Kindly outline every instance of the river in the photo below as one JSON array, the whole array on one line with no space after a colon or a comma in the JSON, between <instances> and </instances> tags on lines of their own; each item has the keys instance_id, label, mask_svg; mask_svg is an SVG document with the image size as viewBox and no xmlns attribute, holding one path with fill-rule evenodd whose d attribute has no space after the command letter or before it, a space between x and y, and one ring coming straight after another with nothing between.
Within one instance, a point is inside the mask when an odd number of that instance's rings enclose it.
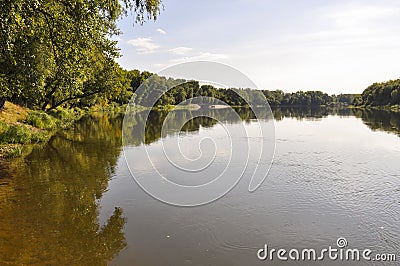
<instances>
[{"instance_id":1,"label":"river","mask_svg":"<svg viewBox=\"0 0 400 266\"><path fill-rule=\"evenodd\" d=\"M160 202L142 190L131 176L124 157L121 134L123 115L88 116L82 119L71 129L59 132L45 145L35 147L28 157L3 162L0 168L0 265L235 265L287 265L282 261L259 261L256 252L266 244L273 248L314 248L318 250L336 245L337 238L346 238L349 248L370 249L375 253L396 253L399 261L400 239L400 114L381 111L274 108L276 149L273 165L265 181L254 193L248 193L248 181L239 182L235 188L219 200L199 207L177 207ZM239 124L245 128L251 128L255 122L252 113L244 109L238 111L243 121L224 121L220 123L208 118L197 118L186 124L179 136L196 144L204 136L218 137L223 127L233 129ZM151 112L144 138L140 135L129 148L139 160L144 148L158 150L162 139L161 128L166 112ZM396 262L345 262L325 260L322 265L396 265ZM178 120L187 116L187 110L174 111ZM291 263L295 265L309 265L314 263L304 261ZM135 119L142 120L141 113L137 113ZM164 139L174 139L173 134ZM224 113L224 109L213 110Z\"/></svg>"}]
</instances>

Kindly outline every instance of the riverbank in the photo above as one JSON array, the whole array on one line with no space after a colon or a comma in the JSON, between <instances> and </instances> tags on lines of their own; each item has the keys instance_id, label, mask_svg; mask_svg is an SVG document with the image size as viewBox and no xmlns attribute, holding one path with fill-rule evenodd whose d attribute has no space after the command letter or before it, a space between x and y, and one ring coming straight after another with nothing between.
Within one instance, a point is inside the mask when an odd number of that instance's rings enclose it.
<instances>
[{"instance_id":1,"label":"riverbank","mask_svg":"<svg viewBox=\"0 0 400 266\"><path fill-rule=\"evenodd\" d=\"M350 105L349 108L353 109L370 110L380 110L392 112L396 113L400 113L400 105L394 105L376 106L358 106Z\"/></svg>"},{"instance_id":2,"label":"riverbank","mask_svg":"<svg viewBox=\"0 0 400 266\"><path fill-rule=\"evenodd\" d=\"M63 110L65 109L58 109L50 114L44 112L32 110L17 105L10 102L6 102L3 110L0 114L0 158L7 158L20 157L29 154L34 145L39 145L47 142L56 131L60 128L70 126L73 122L73 121L81 116L82 112Z\"/></svg>"},{"instance_id":3,"label":"riverbank","mask_svg":"<svg viewBox=\"0 0 400 266\"><path fill-rule=\"evenodd\" d=\"M35 145L43 145L59 130L71 127L76 121L80 120L83 116L88 115L120 114L126 112L127 108L132 112L138 112L150 109L142 106L112 105L104 106L98 105L88 108L76 108L68 109L60 107L49 112L34 110L14 104L10 102L6 102L4 108L0 114L0 161L9 158L22 157L28 155ZM152 109L157 111L164 110L180 110L184 109L191 110L199 109L198 105L192 104L190 105L170 105L154 107Z\"/></svg>"},{"instance_id":4,"label":"riverbank","mask_svg":"<svg viewBox=\"0 0 400 266\"><path fill-rule=\"evenodd\" d=\"M35 145L43 145L59 130L71 127L74 123L85 115L98 113L123 112L126 106L112 106L106 107L96 106L84 109L76 108L68 109L60 107L49 112L34 110L14 104L10 102L6 102L3 110L0 114L0 160L8 158L22 157L30 153L30 152Z\"/></svg>"}]
</instances>

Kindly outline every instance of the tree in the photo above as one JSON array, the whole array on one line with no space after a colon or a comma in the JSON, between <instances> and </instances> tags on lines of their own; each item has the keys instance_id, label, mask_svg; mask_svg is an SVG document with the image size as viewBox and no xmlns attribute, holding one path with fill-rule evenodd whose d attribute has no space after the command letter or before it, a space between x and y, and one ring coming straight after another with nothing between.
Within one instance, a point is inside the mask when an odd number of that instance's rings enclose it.
<instances>
[{"instance_id":1,"label":"tree","mask_svg":"<svg viewBox=\"0 0 400 266\"><path fill-rule=\"evenodd\" d=\"M0 113L3 109L5 104L5 98L0 98Z\"/></svg>"},{"instance_id":2,"label":"tree","mask_svg":"<svg viewBox=\"0 0 400 266\"><path fill-rule=\"evenodd\" d=\"M356 102L360 105L375 106L381 106L395 104L399 104L400 100L399 94L400 90L400 79L396 80L392 80L385 82L379 83L375 83L371 85L363 91L362 95L362 101Z\"/></svg>"},{"instance_id":3,"label":"tree","mask_svg":"<svg viewBox=\"0 0 400 266\"><path fill-rule=\"evenodd\" d=\"M156 19L160 10L161 0L112 0L108 1L94 0L23 0L19 1L5 0L0 3L0 47L1 51L0 66L0 84L2 88L0 98L12 98L24 102L28 105L41 105L42 109L54 108L59 103L86 97L85 84L96 77L98 71L108 67L109 62L119 56L115 41L110 38L120 33L116 23L120 17L132 11L136 23L142 23L147 19ZM102 61L107 66L101 66Z\"/></svg>"},{"instance_id":4,"label":"tree","mask_svg":"<svg viewBox=\"0 0 400 266\"><path fill-rule=\"evenodd\" d=\"M391 103L394 104L400 104L400 89L396 89L392 91L391 94Z\"/></svg>"}]
</instances>

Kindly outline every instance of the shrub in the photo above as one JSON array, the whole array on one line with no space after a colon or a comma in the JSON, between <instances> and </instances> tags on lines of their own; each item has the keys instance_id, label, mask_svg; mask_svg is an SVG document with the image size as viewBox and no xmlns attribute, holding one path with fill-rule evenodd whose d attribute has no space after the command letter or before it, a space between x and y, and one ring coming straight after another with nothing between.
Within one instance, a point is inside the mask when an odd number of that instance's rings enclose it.
<instances>
[{"instance_id":1,"label":"shrub","mask_svg":"<svg viewBox=\"0 0 400 266\"><path fill-rule=\"evenodd\" d=\"M9 126L8 125L6 122L0 120L0 134L1 134L5 133L8 129Z\"/></svg>"},{"instance_id":2,"label":"shrub","mask_svg":"<svg viewBox=\"0 0 400 266\"><path fill-rule=\"evenodd\" d=\"M38 131L40 132L36 132L32 133L31 137L31 141L32 143L36 143L45 142L49 140L50 136L50 134L48 132L44 131Z\"/></svg>"},{"instance_id":3,"label":"shrub","mask_svg":"<svg viewBox=\"0 0 400 266\"><path fill-rule=\"evenodd\" d=\"M71 112L69 110L62 108L59 108L52 110L52 114L57 118L61 120L66 118L72 116Z\"/></svg>"},{"instance_id":4,"label":"shrub","mask_svg":"<svg viewBox=\"0 0 400 266\"><path fill-rule=\"evenodd\" d=\"M8 127L7 131L4 132L0 134L0 143L14 143L12 144L18 143L22 144L29 143L31 142L32 134L29 128L25 126L17 125L12 125Z\"/></svg>"},{"instance_id":5,"label":"shrub","mask_svg":"<svg viewBox=\"0 0 400 266\"><path fill-rule=\"evenodd\" d=\"M81 118L85 113L82 109L76 108L68 109L60 107L52 111L53 116L58 119L57 124L60 128L66 128L70 127L73 123Z\"/></svg>"},{"instance_id":6,"label":"shrub","mask_svg":"<svg viewBox=\"0 0 400 266\"><path fill-rule=\"evenodd\" d=\"M26 118L27 123L35 127L42 129L51 130L56 128L56 119L46 113L37 111L33 111L29 113L27 119Z\"/></svg>"}]
</instances>

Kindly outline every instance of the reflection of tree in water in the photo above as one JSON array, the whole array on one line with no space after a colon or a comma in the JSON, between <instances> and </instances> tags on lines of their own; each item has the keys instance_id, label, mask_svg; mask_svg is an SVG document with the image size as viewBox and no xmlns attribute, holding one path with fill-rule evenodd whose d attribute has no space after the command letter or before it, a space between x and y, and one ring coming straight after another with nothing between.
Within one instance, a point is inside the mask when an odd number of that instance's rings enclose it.
<instances>
[{"instance_id":1,"label":"reflection of tree in water","mask_svg":"<svg viewBox=\"0 0 400 266\"><path fill-rule=\"evenodd\" d=\"M233 108L237 115L233 114L233 112L226 108L218 109L201 109L193 111L187 110L165 111L151 111L146 119L146 112L140 112L131 114L125 118L125 129L124 140L126 144L133 145L150 144L160 139L165 119L170 115L168 126L171 129L164 131L170 134L174 134L178 132L193 132L197 131L202 127L212 127L219 122L226 123L233 123L248 122L256 118L254 113L249 107ZM278 121L283 119L284 117L289 118L315 120L331 115L348 116L352 114L351 109L330 109L318 107L305 107L301 108L295 107L272 108L273 117ZM258 116L262 119L267 119L271 116L268 108L261 108L257 110ZM146 125L144 133L142 130L143 125ZM216 117L217 119L209 118Z\"/></svg>"},{"instance_id":2,"label":"reflection of tree in water","mask_svg":"<svg viewBox=\"0 0 400 266\"><path fill-rule=\"evenodd\" d=\"M84 119L75 125L74 129L61 132L51 139L48 145L35 149L27 158L14 160L0 170L0 265L15 265L32 264L41 265L45 264L58 265L105 265L126 245L123 232L124 221L121 209L117 208L106 224L101 226L98 220L98 201L106 190L121 151L121 132L123 116L119 116L112 119L105 117ZM274 108L273 112L275 119L280 120L286 117L298 119L318 119L333 114L348 116L354 114L373 130L383 130L400 134L400 114L381 111L355 110L345 109L331 110L320 108ZM151 112L147 122L143 113L136 113L128 118L131 126L128 137L130 144L138 145L151 143L161 138L161 129L168 112ZM188 133L198 131L200 127L214 127L218 121L207 117L207 113L196 113L201 116L194 119L195 111L180 110L171 112L173 122L183 126L179 132ZM233 123L254 119L254 113L248 108L235 109L240 116L241 121L226 109L217 109L209 111L222 122ZM137 128L140 123L146 123L145 133L141 135Z\"/></svg>"},{"instance_id":3,"label":"reflection of tree in water","mask_svg":"<svg viewBox=\"0 0 400 266\"><path fill-rule=\"evenodd\" d=\"M125 128L124 141L130 145L150 144L160 139L164 122L168 115L169 117L166 133L173 134L180 132L193 132L197 131L202 127L212 127L219 122L233 123L237 123L241 121L232 112L227 109L200 109L195 111L186 110L168 111L151 111L146 118L146 112L135 113L125 117ZM236 110L242 120L254 119L254 115L250 109L246 108L240 108ZM140 129L146 124L144 132ZM210 117L216 117L214 119Z\"/></svg>"},{"instance_id":4,"label":"reflection of tree in water","mask_svg":"<svg viewBox=\"0 0 400 266\"><path fill-rule=\"evenodd\" d=\"M297 107L283 107L279 108L273 108L273 112L275 120L281 120L284 118L295 118L300 120L305 119L309 120L318 119L325 117L329 115L348 116L355 116L362 119L362 120L367 126L373 130L380 130L396 134L400 136L400 113L398 113L382 110L360 109L338 108L328 109L330 108L312 107L301 108Z\"/></svg>"},{"instance_id":5,"label":"reflection of tree in water","mask_svg":"<svg viewBox=\"0 0 400 266\"><path fill-rule=\"evenodd\" d=\"M338 108L331 109L327 108L315 107L316 108L310 107L306 108L290 107L282 108L274 108L273 110L274 118L277 120L281 120L286 117L287 118L306 119L310 120L317 119L325 117L329 115L348 116L355 116L362 119L362 120L367 126L373 130L380 130L391 133L394 133L400 136L400 113L398 113L382 110L360 109Z\"/></svg>"},{"instance_id":6,"label":"reflection of tree in water","mask_svg":"<svg viewBox=\"0 0 400 266\"><path fill-rule=\"evenodd\" d=\"M98 201L107 188L109 179L114 171L121 147L121 119L110 120L105 117L100 119L88 118L76 124L75 129L58 135L52 138L48 145L36 149L25 159L10 162L8 169L9 173L12 177L12 189L0 207L1 234L0 239L0 264L24 265L28 264L41 265L45 264L58 265L106 265L126 244L122 229L125 222L120 208L116 208L114 212L105 225L101 226L98 220Z\"/></svg>"},{"instance_id":7,"label":"reflection of tree in water","mask_svg":"<svg viewBox=\"0 0 400 266\"><path fill-rule=\"evenodd\" d=\"M330 115L348 116L352 115L352 109L334 108L326 108L318 106L310 106L308 107L275 107L272 109L275 119L279 121L285 118L294 118L300 120L306 119L309 120L321 119Z\"/></svg>"},{"instance_id":8,"label":"reflection of tree in water","mask_svg":"<svg viewBox=\"0 0 400 266\"><path fill-rule=\"evenodd\" d=\"M355 116L361 119L366 125L373 130L380 130L396 134L396 135L400 136L400 113L396 113L388 111L382 110L370 110L358 109L354 111Z\"/></svg>"}]
</instances>

